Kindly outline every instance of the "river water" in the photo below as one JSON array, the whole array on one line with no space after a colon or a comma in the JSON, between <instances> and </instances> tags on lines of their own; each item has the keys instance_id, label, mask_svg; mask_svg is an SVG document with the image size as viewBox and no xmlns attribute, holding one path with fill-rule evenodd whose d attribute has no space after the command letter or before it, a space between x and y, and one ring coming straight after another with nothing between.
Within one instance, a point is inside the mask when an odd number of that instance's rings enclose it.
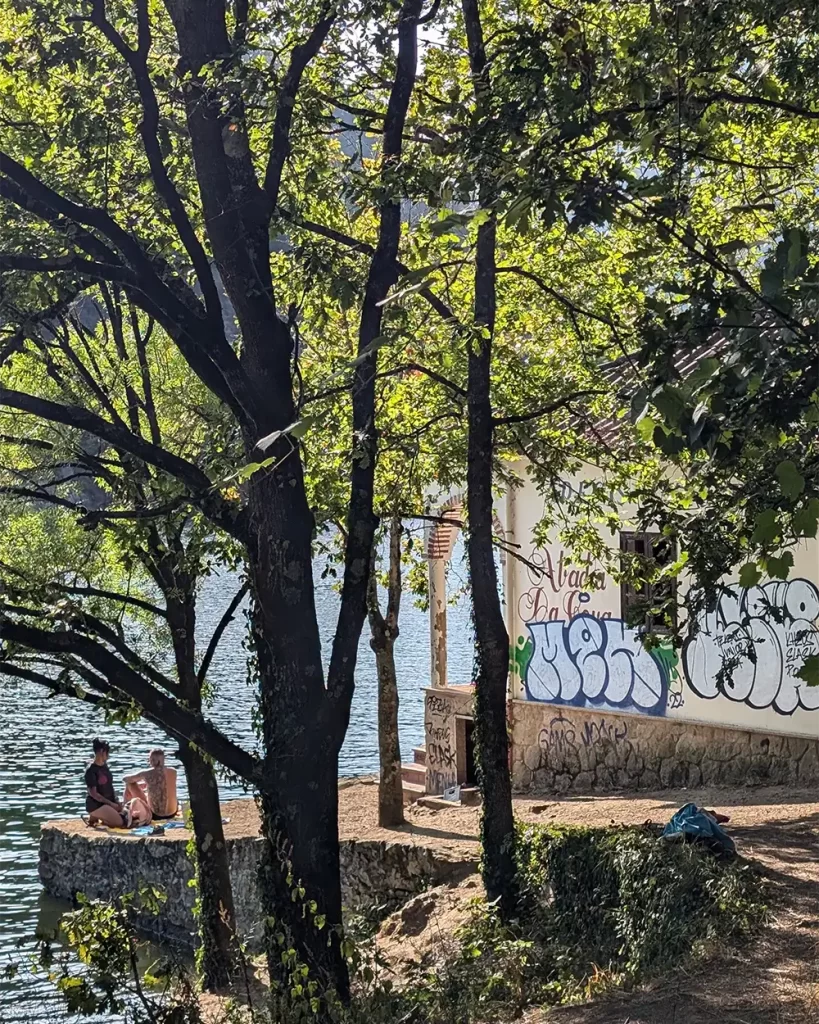
<instances>
[{"instance_id":1,"label":"river water","mask_svg":"<svg viewBox=\"0 0 819 1024\"><path fill-rule=\"evenodd\" d=\"M2 977L9 963L24 964L34 948L37 928L53 929L66 906L44 896L37 875L39 829L44 820L76 816L84 809L84 767L91 756L90 741L97 733L107 736L112 746L111 763L117 782L131 769L143 767L149 749L157 744L172 750L172 745L158 729L141 721L125 729L105 725L100 712L66 696L46 700L34 685L2 678L0 682L0 1024L49 1024L66 1020L49 981L24 969L11 979ZM404 760L411 758L411 748L423 740L423 689L429 678L429 629L427 613L414 606L411 596L403 597L396 654L400 694L400 730ZM226 632L208 676L217 687L209 716L234 739L251 747L255 744L253 722L254 693L246 678L243 616L239 614ZM366 628L360 647L350 725L340 760L340 774L348 776L377 771L377 680ZM472 651L468 609L463 601L449 610L449 662L452 681L467 682L471 674ZM239 584L230 576L214 576L207 581L199 600L198 642L205 644ZM324 653L328 657L336 620L338 596L330 584L317 582L317 601ZM241 788L222 783L222 798L244 795Z\"/></svg>"}]
</instances>

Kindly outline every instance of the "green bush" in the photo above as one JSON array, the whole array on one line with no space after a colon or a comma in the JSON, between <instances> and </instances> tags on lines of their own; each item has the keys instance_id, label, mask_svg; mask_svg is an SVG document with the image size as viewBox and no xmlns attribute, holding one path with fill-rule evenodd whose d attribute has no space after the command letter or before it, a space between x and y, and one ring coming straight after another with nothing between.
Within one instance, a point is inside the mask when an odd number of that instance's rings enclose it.
<instances>
[{"instance_id":1,"label":"green bush","mask_svg":"<svg viewBox=\"0 0 819 1024\"><path fill-rule=\"evenodd\" d=\"M653 828L591 828L520 825L517 846L523 895L520 918L512 927L501 925L493 907L477 901L469 924L460 932L457 956L417 978L406 992L414 1019L433 1024L510 1019L528 1006L567 1002L615 987L626 987L659 972L672 969L712 941L747 935L762 919L766 908L759 902L760 880L752 866L738 859L728 864L694 845L666 844Z\"/></svg>"}]
</instances>

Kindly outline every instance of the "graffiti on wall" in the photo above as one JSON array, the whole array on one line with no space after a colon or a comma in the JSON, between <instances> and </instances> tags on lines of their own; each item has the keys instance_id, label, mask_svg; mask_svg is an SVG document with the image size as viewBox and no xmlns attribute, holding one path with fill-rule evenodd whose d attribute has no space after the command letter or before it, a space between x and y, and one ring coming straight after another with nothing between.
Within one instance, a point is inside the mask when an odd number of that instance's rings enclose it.
<instances>
[{"instance_id":1,"label":"graffiti on wall","mask_svg":"<svg viewBox=\"0 0 819 1024\"><path fill-rule=\"evenodd\" d=\"M691 690L702 698L712 699L721 695L756 709L770 708L782 715L789 715L798 709L819 710L819 687L808 687L797 675L808 657L819 654L819 588L805 579L794 579L786 582L776 581L747 589L732 587L723 594L714 610L700 615L683 648L683 666L686 679Z\"/></svg>"},{"instance_id":2,"label":"graffiti on wall","mask_svg":"<svg viewBox=\"0 0 819 1024\"><path fill-rule=\"evenodd\" d=\"M527 558L528 585L517 600L519 618L526 623L570 619L581 613L603 618L611 617L610 611L598 612L592 607L593 601L592 595L605 587L606 579L602 571L592 569L589 564L575 565L570 562L568 554L561 547L534 549Z\"/></svg>"},{"instance_id":3,"label":"graffiti on wall","mask_svg":"<svg viewBox=\"0 0 819 1024\"><path fill-rule=\"evenodd\" d=\"M528 627L533 647L524 678L525 693L529 700L583 707L617 709L662 716L666 710L669 680L672 668L668 652L644 647L638 631L615 619L599 619L586 613L565 621L529 622Z\"/></svg>"},{"instance_id":4,"label":"graffiti on wall","mask_svg":"<svg viewBox=\"0 0 819 1024\"><path fill-rule=\"evenodd\" d=\"M426 719L425 723L426 741L426 761L427 765L426 782L427 791L431 793L440 793L457 784L457 771L455 741L452 732L455 722L452 702L444 696L428 695L426 701Z\"/></svg>"}]
</instances>

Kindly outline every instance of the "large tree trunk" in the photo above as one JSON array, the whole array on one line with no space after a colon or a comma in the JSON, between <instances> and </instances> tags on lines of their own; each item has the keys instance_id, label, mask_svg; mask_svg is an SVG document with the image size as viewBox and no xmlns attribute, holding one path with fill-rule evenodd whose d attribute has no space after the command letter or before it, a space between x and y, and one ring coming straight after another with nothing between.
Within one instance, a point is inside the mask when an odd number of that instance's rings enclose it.
<instances>
[{"instance_id":1,"label":"large tree trunk","mask_svg":"<svg viewBox=\"0 0 819 1024\"><path fill-rule=\"evenodd\" d=\"M286 1002L295 985L305 985L303 1000L308 1001L307 985L316 986L312 994L322 999L324 1009L334 993L343 1003L349 999L349 978L341 947L341 914L340 857L338 835L338 758L327 755L326 748L322 756L294 760L288 764L282 757L276 773L277 784L263 788L260 798L265 846L259 885L266 918L266 934L270 975ZM303 964L309 969L306 979L298 973ZM284 955L291 949L298 952L291 959Z\"/></svg>"},{"instance_id":2,"label":"large tree trunk","mask_svg":"<svg viewBox=\"0 0 819 1024\"><path fill-rule=\"evenodd\" d=\"M483 853L483 878L489 901L496 900L503 917L513 917L518 904L515 856L515 839L507 727L507 689L509 658L509 641L499 597L493 545L493 419L491 397L492 346L496 311L496 220L493 213L478 229L475 258L474 320L478 328L469 345L468 388L467 514L469 531L467 541L477 652L475 715L479 770L483 799L482 833ZM491 118L491 85L477 0L461 0L479 120ZM491 210L495 193L490 168L480 184L481 208Z\"/></svg>"},{"instance_id":3,"label":"large tree trunk","mask_svg":"<svg viewBox=\"0 0 819 1024\"><path fill-rule=\"evenodd\" d=\"M253 477L249 493L252 533L250 568L253 590L253 632L260 684L260 700L265 753L261 803L266 851L261 891L264 913L269 925L267 947L270 975L289 992L293 987L292 964L283 962L279 935L307 962L311 979L347 998L349 987L347 968L340 949L341 897L337 820L338 780L337 754L343 731L332 718L325 692L312 577L312 517L306 501L299 459L286 459L273 475ZM315 904L314 913L303 910Z\"/></svg>"},{"instance_id":4,"label":"large tree trunk","mask_svg":"<svg viewBox=\"0 0 819 1024\"><path fill-rule=\"evenodd\" d=\"M212 992L229 986L234 971L237 942L233 897L217 781L213 768L197 749L186 742L180 742L180 756L186 772L196 851L196 875L200 905L199 932L202 945L201 976L203 987Z\"/></svg>"},{"instance_id":5,"label":"large tree trunk","mask_svg":"<svg viewBox=\"0 0 819 1024\"><path fill-rule=\"evenodd\" d=\"M403 824L403 787L398 717L399 699L394 652L395 642L399 635L398 619L401 593L401 520L393 519L390 529L389 558L388 602L386 617L381 614L375 572L371 574L368 596L368 613L371 632L371 646L375 654L378 683L378 725L380 774L378 799L379 823L382 827L393 827Z\"/></svg>"}]
</instances>

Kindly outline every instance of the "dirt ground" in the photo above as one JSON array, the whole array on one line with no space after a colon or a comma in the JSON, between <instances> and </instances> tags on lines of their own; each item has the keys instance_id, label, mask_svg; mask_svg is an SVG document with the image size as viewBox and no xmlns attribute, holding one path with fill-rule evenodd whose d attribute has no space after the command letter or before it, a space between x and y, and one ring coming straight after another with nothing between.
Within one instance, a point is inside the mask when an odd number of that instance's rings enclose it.
<instances>
[{"instance_id":1,"label":"dirt ground","mask_svg":"<svg viewBox=\"0 0 819 1024\"><path fill-rule=\"evenodd\" d=\"M773 788L757 789L668 791L658 794L516 799L516 815L524 820L573 824L603 825L611 823L639 824L649 820L663 824L678 807L689 801L730 814L728 827L741 854L761 865L769 886L770 919L761 935L736 950L719 950L702 963L655 982L643 990L620 994L582 1006L530 1013L523 1024L819 1024L819 799L813 792ZM467 880L459 893L442 894L433 900L420 895L388 924L383 949L389 958L416 959L428 949L437 932L441 942L463 916L464 900L481 891ZM465 847L474 845L479 811L473 808L434 809L416 806L408 810L408 824L400 831L428 842Z\"/></svg>"},{"instance_id":2,"label":"dirt ground","mask_svg":"<svg viewBox=\"0 0 819 1024\"><path fill-rule=\"evenodd\" d=\"M640 991L622 994L584 1006L529 1014L526 1024L819 1024L819 797L812 792L777 788L667 791L658 794L555 797L516 799L516 815L522 819L547 823L590 824L665 822L680 805L689 801L730 814L729 829L741 854L760 863L770 886L770 920L761 935L736 951L720 951L694 969L682 970ZM377 787L370 781L342 783L338 797L341 838L371 838L415 842L470 854L476 852L479 808L413 806L407 809L407 824L396 830L379 829L376 819ZM224 804L227 837L258 832L258 817L253 801L235 801ZM413 929L420 933L428 916L422 895L395 937L397 943L410 941ZM187 833L180 828L161 841L187 839Z\"/></svg>"}]
</instances>

